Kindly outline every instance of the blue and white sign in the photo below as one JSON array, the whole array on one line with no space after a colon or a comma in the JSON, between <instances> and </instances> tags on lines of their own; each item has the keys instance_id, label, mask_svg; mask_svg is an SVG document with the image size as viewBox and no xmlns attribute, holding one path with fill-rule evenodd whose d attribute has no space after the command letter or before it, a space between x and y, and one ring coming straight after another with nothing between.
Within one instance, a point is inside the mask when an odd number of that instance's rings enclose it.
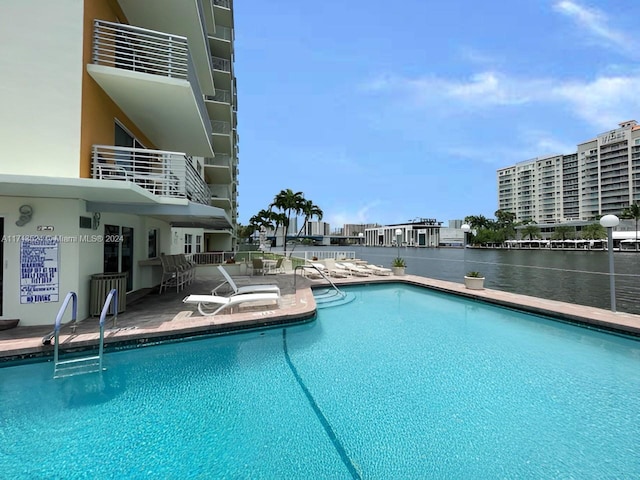
<instances>
[{"instance_id":1,"label":"blue and white sign","mask_svg":"<svg viewBox=\"0 0 640 480\"><path fill-rule=\"evenodd\" d=\"M20 244L20 262L21 266L20 281L20 304L59 302L59 238L52 236L31 236L22 238Z\"/></svg>"}]
</instances>

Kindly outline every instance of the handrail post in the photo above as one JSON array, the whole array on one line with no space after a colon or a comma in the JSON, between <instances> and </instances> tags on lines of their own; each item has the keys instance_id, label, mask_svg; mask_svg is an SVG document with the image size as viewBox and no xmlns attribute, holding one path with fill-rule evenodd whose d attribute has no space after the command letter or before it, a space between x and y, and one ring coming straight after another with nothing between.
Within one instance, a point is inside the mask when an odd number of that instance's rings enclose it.
<instances>
[{"instance_id":1,"label":"handrail post","mask_svg":"<svg viewBox=\"0 0 640 480\"><path fill-rule=\"evenodd\" d=\"M118 312L118 306L117 289L112 289L107 296L104 304L101 313L99 321L100 330L99 349L99 367L101 372L103 368L104 337L104 323L110 306L113 302L114 314L114 325L117 318Z\"/></svg>"},{"instance_id":2,"label":"handrail post","mask_svg":"<svg viewBox=\"0 0 640 480\"><path fill-rule=\"evenodd\" d=\"M71 321L75 322L77 318L77 296L75 292L69 292L66 296L62 304L56 317L54 328L54 339L55 343L54 348L54 362L58 363L57 362L59 357L59 331L61 327L62 317L63 317L69 302L69 300L73 300L72 303L72 317ZM47 338L52 338L50 336L46 336L43 340L44 343Z\"/></svg>"}]
</instances>

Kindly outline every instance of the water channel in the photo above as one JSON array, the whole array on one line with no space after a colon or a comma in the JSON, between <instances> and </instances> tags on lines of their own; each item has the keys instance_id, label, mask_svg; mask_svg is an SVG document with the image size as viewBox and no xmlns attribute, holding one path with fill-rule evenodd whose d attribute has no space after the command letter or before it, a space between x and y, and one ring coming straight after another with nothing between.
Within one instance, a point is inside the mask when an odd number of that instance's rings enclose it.
<instances>
[{"instance_id":1,"label":"water channel","mask_svg":"<svg viewBox=\"0 0 640 480\"><path fill-rule=\"evenodd\" d=\"M356 257L377 265L390 266L392 259L399 255L407 261L407 273L438 279L461 283L466 272L473 270L481 272L485 277L485 287L510 292L607 309L611 307L610 296L609 258L608 251L486 249L466 248L362 247L358 246L338 247L331 246L326 250L355 251ZM615 251L614 255L615 287L617 311L640 314L640 253ZM296 246L295 253L299 253L302 249ZM320 250L316 247L307 250Z\"/></svg>"}]
</instances>

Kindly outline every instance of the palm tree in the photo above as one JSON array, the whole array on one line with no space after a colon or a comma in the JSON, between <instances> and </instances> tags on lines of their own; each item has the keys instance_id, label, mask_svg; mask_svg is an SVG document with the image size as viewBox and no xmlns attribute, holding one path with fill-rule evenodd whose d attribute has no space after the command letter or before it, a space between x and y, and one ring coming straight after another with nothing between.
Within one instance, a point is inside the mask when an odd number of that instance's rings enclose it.
<instances>
[{"instance_id":1,"label":"palm tree","mask_svg":"<svg viewBox=\"0 0 640 480\"><path fill-rule=\"evenodd\" d=\"M574 228L567 225L559 225L555 227L553 236L551 237L554 239L559 239L563 241L567 239L572 239L575 237Z\"/></svg>"},{"instance_id":2,"label":"palm tree","mask_svg":"<svg viewBox=\"0 0 640 480\"><path fill-rule=\"evenodd\" d=\"M286 189L277 194L269 207L272 212L274 207L282 211L279 223L283 225L283 242L285 257L286 255L286 236L290 224L292 213L295 217L300 214L305 200L302 192L294 192L290 189Z\"/></svg>"},{"instance_id":3,"label":"palm tree","mask_svg":"<svg viewBox=\"0 0 640 480\"><path fill-rule=\"evenodd\" d=\"M477 229L484 228L488 228L489 220L485 216L481 215L473 215L465 217L464 222L468 224Z\"/></svg>"},{"instance_id":4,"label":"palm tree","mask_svg":"<svg viewBox=\"0 0 640 480\"><path fill-rule=\"evenodd\" d=\"M301 205L301 209L300 213L304 216L304 221L302 226L298 232L297 238L299 238L307 225L311 218L316 217L318 221L321 221L323 217L323 212L318 206L314 204L311 200L303 199ZM295 248L295 244L291 252L292 253Z\"/></svg>"},{"instance_id":5,"label":"palm tree","mask_svg":"<svg viewBox=\"0 0 640 480\"><path fill-rule=\"evenodd\" d=\"M253 229L252 233L257 230L260 231L263 227L266 229L273 229L277 232L277 227L275 224L274 212L264 209L259 211L256 215L252 216L249 221L249 226Z\"/></svg>"},{"instance_id":6,"label":"palm tree","mask_svg":"<svg viewBox=\"0 0 640 480\"><path fill-rule=\"evenodd\" d=\"M534 237L539 237L540 235L540 228L535 224L529 224L522 229L522 235L524 239L527 236L529 236L529 240L533 240Z\"/></svg>"},{"instance_id":7,"label":"palm tree","mask_svg":"<svg viewBox=\"0 0 640 480\"><path fill-rule=\"evenodd\" d=\"M604 228L598 223L594 223L592 224L586 225L581 229L582 234L582 238L586 240L592 239L594 240L598 240L606 238L606 232Z\"/></svg>"},{"instance_id":8,"label":"palm tree","mask_svg":"<svg viewBox=\"0 0 640 480\"><path fill-rule=\"evenodd\" d=\"M621 215L622 218L635 220L635 245L636 251L638 248L638 223L640 219L640 203L637 202L630 205L624 209Z\"/></svg>"}]
</instances>

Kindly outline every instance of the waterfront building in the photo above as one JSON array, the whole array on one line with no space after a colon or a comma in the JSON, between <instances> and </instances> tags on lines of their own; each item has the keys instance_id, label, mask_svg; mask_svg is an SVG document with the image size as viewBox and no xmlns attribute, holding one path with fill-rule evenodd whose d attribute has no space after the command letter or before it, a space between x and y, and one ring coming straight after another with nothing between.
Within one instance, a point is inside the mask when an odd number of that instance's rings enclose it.
<instances>
[{"instance_id":1,"label":"waterfront building","mask_svg":"<svg viewBox=\"0 0 640 480\"><path fill-rule=\"evenodd\" d=\"M442 223L434 219L421 218L409 223L403 224L396 224L380 226L365 229L364 245L369 246L398 246L398 241L401 246L424 247L438 247L440 244L440 231ZM400 235L395 235L398 228L401 232Z\"/></svg>"},{"instance_id":2,"label":"waterfront building","mask_svg":"<svg viewBox=\"0 0 640 480\"><path fill-rule=\"evenodd\" d=\"M593 221L607 214L619 215L625 207L640 200L640 125L633 120L619 123L619 128L600 134L595 138L579 144L575 152L536 158L497 170L498 208L514 213L518 222L533 221L540 223L562 223L574 220Z\"/></svg>"},{"instance_id":3,"label":"waterfront building","mask_svg":"<svg viewBox=\"0 0 640 480\"><path fill-rule=\"evenodd\" d=\"M163 269L150 259L165 254L234 249L237 212L238 139L236 131L237 94L233 65L233 0L168 0L159 4L154 0L79 0L73 1L5 0L0 7L0 61L3 66L0 119L4 134L0 168L0 261L0 317L21 319L21 325L52 324L67 292L77 292L79 320L95 313L91 307L93 274L121 274L120 294L159 285Z\"/></svg>"}]
</instances>

